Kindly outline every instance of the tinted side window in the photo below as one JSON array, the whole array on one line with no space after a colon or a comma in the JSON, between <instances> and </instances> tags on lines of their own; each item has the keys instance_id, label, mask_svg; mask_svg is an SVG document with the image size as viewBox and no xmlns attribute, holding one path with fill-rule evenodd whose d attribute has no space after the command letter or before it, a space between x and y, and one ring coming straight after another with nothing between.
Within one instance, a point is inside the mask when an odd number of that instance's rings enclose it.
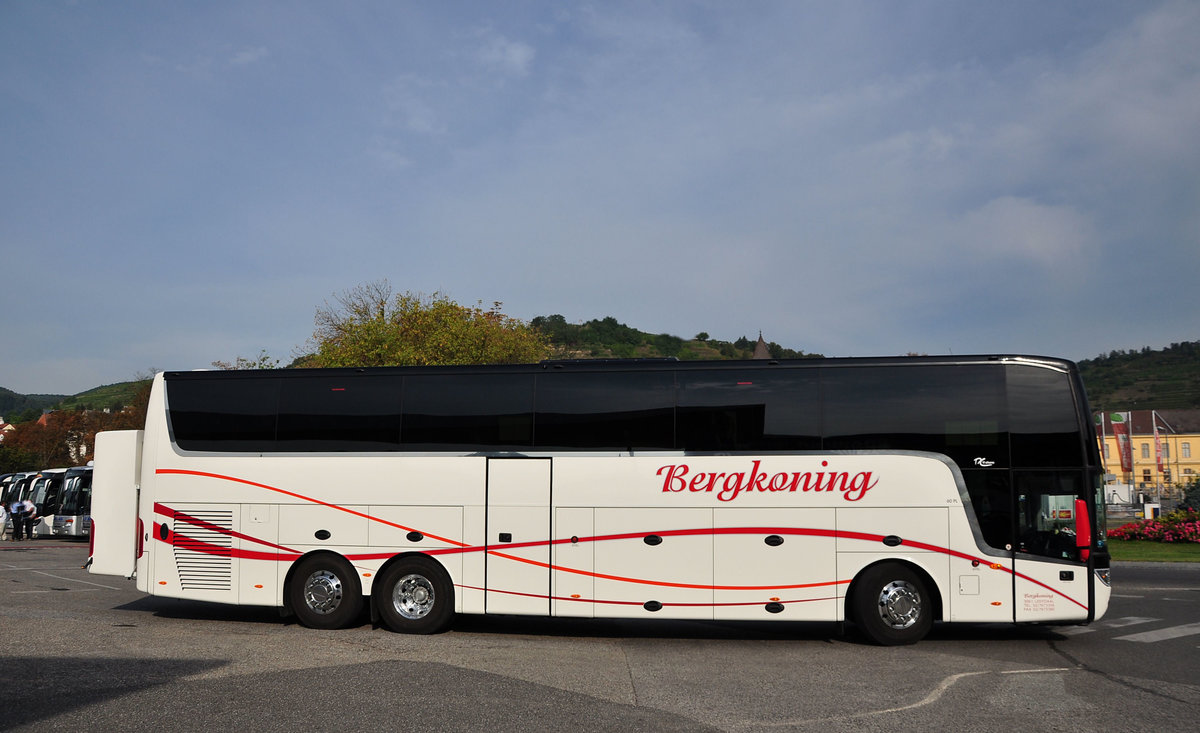
<instances>
[{"instance_id":1,"label":"tinted side window","mask_svg":"<svg viewBox=\"0 0 1200 733\"><path fill-rule=\"evenodd\" d=\"M1068 375L1057 371L1029 366L1009 366L1007 370L1009 411L1012 433L1011 441L1013 465L1019 467L1061 467L1082 465L1083 459L1076 410Z\"/></svg>"},{"instance_id":2,"label":"tinted side window","mask_svg":"<svg viewBox=\"0 0 1200 733\"><path fill-rule=\"evenodd\" d=\"M166 384L169 420L176 443L185 450L238 451L255 451L272 450L275 438L275 426L279 395L279 380L275 378L247 378L243 379L195 378L172 380L168 377Z\"/></svg>"},{"instance_id":3,"label":"tinted side window","mask_svg":"<svg viewBox=\"0 0 1200 733\"><path fill-rule=\"evenodd\" d=\"M877 449L930 451L947 455L961 466L973 466L977 457L984 465L1007 466L1004 388L1004 371L996 366L901 366L862 368L831 368L823 370L822 383L824 448L834 450Z\"/></svg>"},{"instance_id":4,"label":"tinted side window","mask_svg":"<svg viewBox=\"0 0 1200 733\"><path fill-rule=\"evenodd\" d=\"M677 376L679 384L677 420L678 448L685 450L711 451L756 450L814 450L820 448L817 369L790 369L781 371L745 370L680 371Z\"/></svg>"},{"instance_id":5,"label":"tinted side window","mask_svg":"<svg viewBox=\"0 0 1200 733\"><path fill-rule=\"evenodd\" d=\"M391 377L318 376L283 379L279 403L278 432L276 450L352 451L395 450L399 444L400 426L400 377Z\"/></svg>"},{"instance_id":6,"label":"tinted side window","mask_svg":"<svg viewBox=\"0 0 1200 733\"><path fill-rule=\"evenodd\" d=\"M410 376L405 379L404 408L401 436L406 449L431 449L520 448L532 446L533 420L533 377L529 375L486 375L464 376L447 375L443 376Z\"/></svg>"},{"instance_id":7,"label":"tinted side window","mask_svg":"<svg viewBox=\"0 0 1200 733\"><path fill-rule=\"evenodd\" d=\"M1001 550L1011 550L1014 542L1014 526L1013 505L1009 471L979 470L964 470L963 475L977 522L985 541L989 546Z\"/></svg>"},{"instance_id":8,"label":"tinted side window","mask_svg":"<svg viewBox=\"0 0 1200 733\"><path fill-rule=\"evenodd\" d=\"M583 373L563 371L542 373L537 379L535 429L534 440L538 447L578 449L671 449L674 444L674 380L672 372L631 372Z\"/></svg>"}]
</instances>

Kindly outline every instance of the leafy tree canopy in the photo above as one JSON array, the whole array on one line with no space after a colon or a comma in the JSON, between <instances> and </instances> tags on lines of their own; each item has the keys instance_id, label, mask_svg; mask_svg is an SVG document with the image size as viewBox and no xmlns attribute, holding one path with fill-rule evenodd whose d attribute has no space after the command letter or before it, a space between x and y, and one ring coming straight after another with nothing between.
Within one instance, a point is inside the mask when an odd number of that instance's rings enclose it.
<instances>
[{"instance_id":1,"label":"leafy tree canopy","mask_svg":"<svg viewBox=\"0 0 1200 733\"><path fill-rule=\"evenodd\" d=\"M320 367L341 367L510 363L527 363L545 359L549 351L547 343L536 329L522 321L502 314L499 301L485 309L481 303L466 307L437 292L428 296L409 292L394 294L388 281L381 280L358 286L339 295L333 305L328 302L317 309L312 344L315 353L305 364Z\"/></svg>"}]
</instances>

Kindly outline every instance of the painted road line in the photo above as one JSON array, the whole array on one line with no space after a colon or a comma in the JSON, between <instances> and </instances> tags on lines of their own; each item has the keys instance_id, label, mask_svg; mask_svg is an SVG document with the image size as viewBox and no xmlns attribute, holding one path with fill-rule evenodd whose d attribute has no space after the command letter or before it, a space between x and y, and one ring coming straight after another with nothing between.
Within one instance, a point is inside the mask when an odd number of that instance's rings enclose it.
<instances>
[{"instance_id":1,"label":"painted road line","mask_svg":"<svg viewBox=\"0 0 1200 733\"><path fill-rule=\"evenodd\" d=\"M1121 617L1086 626L1065 627L1057 630L1057 633L1068 636L1079 635L1089 633L1103 629L1110 629L1119 628L1146 623L1152 623L1162 620L1157 618L1143 617Z\"/></svg>"},{"instance_id":2,"label":"painted road line","mask_svg":"<svg viewBox=\"0 0 1200 733\"><path fill-rule=\"evenodd\" d=\"M1200 634L1200 623L1188 624L1123 636L1115 637L1115 639L1135 642L1150 643Z\"/></svg>"}]
</instances>

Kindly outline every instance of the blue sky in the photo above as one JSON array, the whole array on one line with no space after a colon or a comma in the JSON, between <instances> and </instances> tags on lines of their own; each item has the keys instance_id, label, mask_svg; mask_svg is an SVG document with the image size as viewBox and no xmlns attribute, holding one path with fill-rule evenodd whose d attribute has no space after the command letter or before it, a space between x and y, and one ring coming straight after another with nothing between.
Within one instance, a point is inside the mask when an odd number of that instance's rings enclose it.
<instances>
[{"instance_id":1,"label":"blue sky","mask_svg":"<svg viewBox=\"0 0 1200 733\"><path fill-rule=\"evenodd\" d=\"M1083 359L1108 351L1200 339L1200 6L1194 2L446 2L76 2L0 3L0 386L24 393L73 393L159 369L192 369L264 351L287 362L311 337L315 308L359 284L387 277L396 291L441 292L465 304L499 302L514 317L561 314L574 323L610 315L641 330L733 340L744 335L830 356L1019 352Z\"/></svg>"}]
</instances>

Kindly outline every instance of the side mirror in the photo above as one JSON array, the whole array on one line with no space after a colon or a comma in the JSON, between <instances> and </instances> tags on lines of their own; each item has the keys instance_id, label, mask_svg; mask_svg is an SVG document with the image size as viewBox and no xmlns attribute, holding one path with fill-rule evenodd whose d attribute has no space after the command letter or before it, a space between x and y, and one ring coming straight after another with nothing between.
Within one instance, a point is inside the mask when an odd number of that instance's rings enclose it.
<instances>
[{"instance_id":1,"label":"side mirror","mask_svg":"<svg viewBox=\"0 0 1200 733\"><path fill-rule=\"evenodd\" d=\"M1075 528L1076 546L1079 551L1081 560L1086 562L1089 558L1092 541L1092 529L1086 501L1082 499L1075 499Z\"/></svg>"}]
</instances>

